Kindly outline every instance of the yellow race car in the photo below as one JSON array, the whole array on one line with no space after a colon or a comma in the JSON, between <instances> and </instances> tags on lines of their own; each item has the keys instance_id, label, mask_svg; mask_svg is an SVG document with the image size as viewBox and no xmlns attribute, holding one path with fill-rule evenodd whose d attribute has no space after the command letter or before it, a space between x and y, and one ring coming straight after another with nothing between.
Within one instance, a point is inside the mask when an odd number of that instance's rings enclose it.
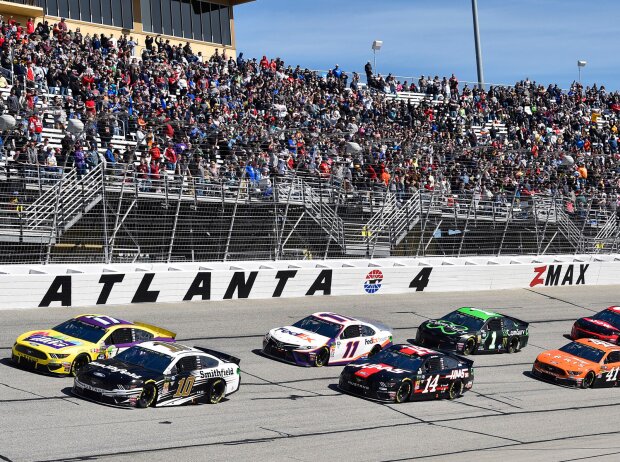
<instances>
[{"instance_id":1,"label":"yellow race car","mask_svg":"<svg viewBox=\"0 0 620 462\"><path fill-rule=\"evenodd\" d=\"M141 342L156 340L174 342L176 334L165 329L139 322L130 322L103 315L83 314L64 322L51 329L30 331L19 336L12 349L12 359L15 364L22 367L55 374L70 374L75 376L78 370L93 360L109 358L126 349Z\"/></svg>"}]
</instances>

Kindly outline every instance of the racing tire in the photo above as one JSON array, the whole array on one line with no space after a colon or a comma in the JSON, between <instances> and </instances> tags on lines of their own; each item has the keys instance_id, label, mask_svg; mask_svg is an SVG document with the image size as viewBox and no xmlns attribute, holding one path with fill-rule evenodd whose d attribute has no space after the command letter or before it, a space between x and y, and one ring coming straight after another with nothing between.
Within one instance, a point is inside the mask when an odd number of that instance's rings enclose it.
<instances>
[{"instance_id":1,"label":"racing tire","mask_svg":"<svg viewBox=\"0 0 620 462\"><path fill-rule=\"evenodd\" d=\"M212 404L218 404L224 398L226 390L226 382L222 379L218 378L209 384L207 390L207 403Z\"/></svg>"},{"instance_id":2,"label":"racing tire","mask_svg":"<svg viewBox=\"0 0 620 462\"><path fill-rule=\"evenodd\" d=\"M401 384L397 391L394 399L396 403L401 403L406 402L409 398L412 391L412 384L410 380L404 380Z\"/></svg>"},{"instance_id":3,"label":"racing tire","mask_svg":"<svg viewBox=\"0 0 620 462\"><path fill-rule=\"evenodd\" d=\"M377 345L375 345L371 350L368 355L368 357L371 357L375 355L381 351L381 346Z\"/></svg>"},{"instance_id":4,"label":"racing tire","mask_svg":"<svg viewBox=\"0 0 620 462\"><path fill-rule=\"evenodd\" d=\"M449 400L453 400L459 397L463 394L463 384L461 381L457 380L450 383L448 390L448 398Z\"/></svg>"},{"instance_id":5,"label":"racing tire","mask_svg":"<svg viewBox=\"0 0 620 462\"><path fill-rule=\"evenodd\" d=\"M83 368L85 366L90 362L90 360L88 356L84 354L83 354L76 357L71 366L71 376L76 377L79 370Z\"/></svg>"},{"instance_id":6,"label":"racing tire","mask_svg":"<svg viewBox=\"0 0 620 462\"><path fill-rule=\"evenodd\" d=\"M595 374L593 371L589 371L584 378L581 383L581 388L585 389L590 388L591 388L594 383L595 379Z\"/></svg>"},{"instance_id":7,"label":"racing tire","mask_svg":"<svg viewBox=\"0 0 620 462\"><path fill-rule=\"evenodd\" d=\"M513 337L510 341L508 349L508 353L515 353L519 351L520 349L520 342L518 338L517 337Z\"/></svg>"},{"instance_id":8,"label":"racing tire","mask_svg":"<svg viewBox=\"0 0 620 462\"><path fill-rule=\"evenodd\" d=\"M318 367L322 367L328 364L329 358L329 350L325 347L324 347L316 354L315 361L315 366Z\"/></svg>"},{"instance_id":9,"label":"racing tire","mask_svg":"<svg viewBox=\"0 0 620 462\"><path fill-rule=\"evenodd\" d=\"M476 347L476 343L474 338L470 337L465 343L462 353L465 356L469 355L473 353Z\"/></svg>"},{"instance_id":10,"label":"racing tire","mask_svg":"<svg viewBox=\"0 0 620 462\"><path fill-rule=\"evenodd\" d=\"M145 384L141 393L137 401L137 407L142 408L147 408L155 405L157 398L157 388L154 383L149 382Z\"/></svg>"}]
</instances>

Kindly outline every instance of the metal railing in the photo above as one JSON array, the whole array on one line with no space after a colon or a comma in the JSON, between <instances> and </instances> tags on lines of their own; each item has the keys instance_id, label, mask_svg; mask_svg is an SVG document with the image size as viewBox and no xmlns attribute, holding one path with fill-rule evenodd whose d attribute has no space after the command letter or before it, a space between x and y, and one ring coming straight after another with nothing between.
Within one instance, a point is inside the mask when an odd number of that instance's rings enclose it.
<instances>
[{"instance_id":1,"label":"metal railing","mask_svg":"<svg viewBox=\"0 0 620 462\"><path fill-rule=\"evenodd\" d=\"M159 175L136 171L134 164L99 165L80 176L75 169L51 171L42 167L23 165L0 183L0 232L1 262L34 262L215 261L344 258L388 256L433 256L509 255L561 253L604 253L616 251L620 242L618 217L614 211L599 207L594 199L587 199L575 208L567 207L566 198L538 196L488 198L478 193L453 195L440 191L391 191L389 187L358 189L334 180L290 174L251 180L245 177L205 178L163 171Z\"/></svg>"}]
</instances>

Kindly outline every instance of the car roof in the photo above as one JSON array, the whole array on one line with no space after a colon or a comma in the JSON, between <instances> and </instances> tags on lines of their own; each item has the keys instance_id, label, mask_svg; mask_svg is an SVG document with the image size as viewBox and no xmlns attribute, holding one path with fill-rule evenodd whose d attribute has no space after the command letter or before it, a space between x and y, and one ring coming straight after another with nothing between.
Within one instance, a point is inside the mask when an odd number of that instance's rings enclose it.
<instances>
[{"instance_id":1,"label":"car roof","mask_svg":"<svg viewBox=\"0 0 620 462\"><path fill-rule=\"evenodd\" d=\"M311 315L313 316L326 321L338 324L344 325L348 325L354 322L359 322L358 319L346 316L331 312L316 312Z\"/></svg>"},{"instance_id":2,"label":"car roof","mask_svg":"<svg viewBox=\"0 0 620 462\"><path fill-rule=\"evenodd\" d=\"M611 311L617 314L620 314L620 306L611 306L602 311Z\"/></svg>"},{"instance_id":3,"label":"car roof","mask_svg":"<svg viewBox=\"0 0 620 462\"><path fill-rule=\"evenodd\" d=\"M471 307L460 307L457 311L464 314L480 319L485 320L485 321L491 318L495 317L499 317L503 316L494 312L489 311Z\"/></svg>"},{"instance_id":4,"label":"car roof","mask_svg":"<svg viewBox=\"0 0 620 462\"><path fill-rule=\"evenodd\" d=\"M151 341L140 343L138 346L163 354L168 356L175 357L183 356L189 354L200 355L204 355L204 353L198 349L174 342Z\"/></svg>"},{"instance_id":5,"label":"car roof","mask_svg":"<svg viewBox=\"0 0 620 462\"><path fill-rule=\"evenodd\" d=\"M72 318L87 324L106 329L113 327L124 325L131 326L135 325L132 322L101 314L82 314Z\"/></svg>"},{"instance_id":6,"label":"car roof","mask_svg":"<svg viewBox=\"0 0 620 462\"><path fill-rule=\"evenodd\" d=\"M583 338L578 340L575 342L584 344L589 346L606 352L613 351L620 351L620 346L612 344L603 340L586 338Z\"/></svg>"},{"instance_id":7,"label":"car roof","mask_svg":"<svg viewBox=\"0 0 620 462\"><path fill-rule=\"evenodd\" d=\"M443 353L424 347L416 345L408 344L396 344L389 348L392 350L396 350L413 358L423 358L427 356L436 355L443 355Z\"/></svg>"}]
</instances>

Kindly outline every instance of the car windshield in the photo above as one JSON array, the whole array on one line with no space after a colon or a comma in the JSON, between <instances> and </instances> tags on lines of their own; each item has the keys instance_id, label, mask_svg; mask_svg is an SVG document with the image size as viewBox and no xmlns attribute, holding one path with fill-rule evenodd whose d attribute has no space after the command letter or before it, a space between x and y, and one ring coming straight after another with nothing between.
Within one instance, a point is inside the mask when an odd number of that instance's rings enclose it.
<instances>
[{"instance_id":1,"label":"car windshield","mask_svg":"<svg viewBox=\"0 0 620 462\"><path fill-rule=\"evenodd\" d=\"M590 361L598 363L602 359L605 354L605 352L596 348L577 342L573 342L559 349L561 351L580 358Z\"/></svg>"},{"instance_id":2,"label":"car windshield","mask_svg":"<svg viewBox=\"0 0 620 462\"><path fill-rule=\"evenodd\" d=\"M603 321L620 328L620 314L610 310L605 310L598 313L591 318Z\"/></svg>"},{"instance_id":3,"label":"car windshield","mask_svg":"<svg viewBox=\"0 0 620 462\"><path fill-rule=\"evenodd\" d=\"M72 337L87 341L93 343L97 343L103 337L106 332L105 329L85 323L76 319L72 319L57 325L52 329L56 331Z\"/></svg>"},{"instance_id":4,"label":"car windshield","mask_svg":"<svg viewBox=\"0 0 620 462\"><path fill-rule=\"evenodd\" d=\"M319 335L330 338L336 338L341 328L341 324L334 323L320 319L314 316L309 316L293 324L293 326L302 329L319 334Z\"/></svg>"},{"instance_id":5,"label":"car windshield","mask_svg":"<svg viewBox=\"0 0 620 462\"><path fill-rule=\"evenodd\" d=\"M414 371L418 370L422 366L423 359L419 357L404 353L396 349L388 348L372 356L372 363L378 363L385 364L396 368Z\"/></svg>"},{"instance_id":6,"label":"car windshield","mask_svg":"<svg viewBox=\"0 0 620 462\"><path fill-rule=\"evenodd\" d=\"M164 372L170 364L173 358L165 354L137 346L128 349L122 352L115 357L115 359L150 370L158 372L163 374Z\"/></svg>"},{"instance_id":7,"label":"car windshield","mask_svg":"<svg viewBox=\"0 0 620 462\"><path fill-rule=\"evenodd\" d=\"M464 326L471 330L480 330L484 324L484 320L482 319L471 316L458 311L454 311L441 318L441 320L452 322L452 323Z\"/></svg>"}]
</instances>

